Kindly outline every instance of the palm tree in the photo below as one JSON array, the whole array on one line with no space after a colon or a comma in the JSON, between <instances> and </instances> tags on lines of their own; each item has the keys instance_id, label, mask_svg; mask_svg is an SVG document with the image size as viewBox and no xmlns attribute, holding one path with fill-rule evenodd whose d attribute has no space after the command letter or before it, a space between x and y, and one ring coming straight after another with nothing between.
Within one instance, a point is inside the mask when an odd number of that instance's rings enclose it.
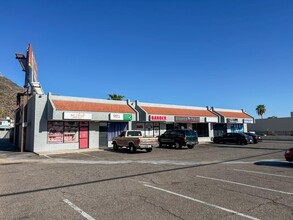
<instances>
[{"instance_id":1,"label":"palm tree","mask_svg":"<svg viewBox=\"0 0 293 220\"><path fill-rule=\"evenodd\" d=\"M260 116L261 116L262 119L263 117L262 118L263 114L265 114L266 110L266 109L265 105L258 105L256 109L257 114Z\"/></svg>"},{"instance_id":2,"label":"palm tree","mask_svg":"<svg viewBox=\"0 0 293 220\"><path fill-rule=\"evenodd\" d=\"M126 97L121 95L115 94L108 94L109 97L108 100L123 100L123 98Z\"/></svg>"}]
</instances>

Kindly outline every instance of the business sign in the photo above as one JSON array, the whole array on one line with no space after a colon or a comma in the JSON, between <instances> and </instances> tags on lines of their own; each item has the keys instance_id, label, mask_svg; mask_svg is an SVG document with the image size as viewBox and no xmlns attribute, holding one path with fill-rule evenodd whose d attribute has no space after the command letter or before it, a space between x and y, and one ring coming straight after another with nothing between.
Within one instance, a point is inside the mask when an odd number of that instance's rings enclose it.
<instances>
[{"instance_id":1,"label":"business sign","mask_svg":"<svg viewBox=\"0 0 293 220\"><path fill-rule=\"evenodd\" d=\"M64 112L64 116L63 114L64 119L72 119L87 120L91 120L92 118L92 114L90 113L84 113L68 112Z\"/></svg>"},{"instance_id":2,"label":"business sign","mask_svg":"<svg viewBox=\"0 0 293 220\"><path fill-rule=\"evenodd\" d=\"M27 62L27 67L26 71L27 77L28 82L31 83L38 82L38 67L35 56L33 50L32 46L30 43L27 50L27 58L28 64Z\"/></svg>"},{"instance_id":3,"label":"business sign","mask_svg":"<svg viewBox=\"0 0 293 220\"><path fill-rule=\"evenodd\" d=\"M166 121L167 120L167 116L163 115L150 115L150 121Z\"/></svg>"},{"instance_id":4,"label":"business sign","mask_svg":"<svg viewBox=\"0 0 293 220\"><path fill-rule=\"evenodd\" d=\"M200 122L200 117L188 116L174 116L174 121L176 122L187 123L196 122Z\"/></svg>"},{"instance_id":5,"label":"business sign","mask_svg":"<svg viewBox=\"0 0 293 220\"><path fill-rule=\"evenodd\" d=\"M253 119L243 119L243 123L244 123L248 124L253 123Z\"/></svg>"},{"instance_id":6,"label":"business sign","mask_svg":"<svg viewBox=\"0 0 293 220\"><path fill-rule=\"evenodd\" d=\"M110 113L110 120L116 120L131 121L132 119L132 114L128 114L116 113Z\"/></svg>"},{"instance_id":7,"label":"business sign","mask_svg":"<svg viewBox=\"0 0 293 220\"><path fill-rule=\"evenodd\" d=\"M205 123L206 122L210 122L217 123L218 122L218 118L216 117L206 117Z\"/></svg>"},{"instance_id":8,"label":"business sign","mask_svg":"<svg viewBox=\"0 0 293 220\"><path fill-rule=\"evenodd\" d=\"M233 118L227 118L226 121L227 119L227 123L238 123L238 119L236 118L237 119Z\"/></svg>"}]
</instances>

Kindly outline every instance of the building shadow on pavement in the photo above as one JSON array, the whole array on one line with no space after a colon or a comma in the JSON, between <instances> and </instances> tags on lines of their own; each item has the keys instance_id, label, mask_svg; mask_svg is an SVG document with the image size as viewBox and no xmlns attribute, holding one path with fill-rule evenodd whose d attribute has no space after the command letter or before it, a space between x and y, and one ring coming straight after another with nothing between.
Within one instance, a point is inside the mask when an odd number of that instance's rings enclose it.
<instances>
[{"instance_id":1,"label":"building shadow on pavement","mask_svg":"<svg viewBox=\"0 0 293 220\"><path fill-rule=\"evenodd\" d=\"M10 143L9 139L7 138L8 139L4 138L3 138L1 139L0 140L0 151L7 151L18 152L19 150L15 147L13 143Z\"/></svg>"},{"instance_id":2,"label":"building shadow on pavement","mask_svg":"<svg viewBox=\"0 0 293 220\"><path fill-rule=\"evenodd\" d=\"M258 161L260 162L255 162L255 165L266 166L282 167L287 168L293 168L293 163L292 163L285 161Z\"/></svg>"}]
</instances>

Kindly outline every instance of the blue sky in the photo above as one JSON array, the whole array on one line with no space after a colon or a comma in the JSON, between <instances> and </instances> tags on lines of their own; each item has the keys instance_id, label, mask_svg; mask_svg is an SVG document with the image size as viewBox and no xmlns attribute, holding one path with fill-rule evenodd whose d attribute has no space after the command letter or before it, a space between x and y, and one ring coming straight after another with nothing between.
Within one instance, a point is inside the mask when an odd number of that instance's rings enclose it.
<instances>
[{"instance_id":1,"label":"blue sky","mask_svg":"<svg viewBox=\"0 0 293 220\"><path fill-rule=\"evenodd\" d=\"M112 93L124 95L126 99L155 103L197 106L210 106L229 109L243 109L258 119L255 109L257 105L264 104L267 109L265 116L289 117L293 107L293 1L289 0L137 0L45 0L14 1L1 1L0 26L0 73L20 86L24 85L24 73L15 57L16 52L26 53L27 44L32 43L39 70L39 80L46 94L49 92L60 95L106 99Z\"/></svg>"}]
</instances>

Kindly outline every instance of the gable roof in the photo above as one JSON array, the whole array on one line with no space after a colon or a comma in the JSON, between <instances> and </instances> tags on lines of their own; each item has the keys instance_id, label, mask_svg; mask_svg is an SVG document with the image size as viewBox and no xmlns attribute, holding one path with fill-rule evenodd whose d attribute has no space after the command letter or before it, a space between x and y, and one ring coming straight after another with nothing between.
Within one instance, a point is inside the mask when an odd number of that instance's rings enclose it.
<instances>
[{"instance_id":1,"label":"gable roof","mask_svg":"<svg viewBox=\"0 0 293 220\"><path fill-rule=\"evenodd\" d=\"M253 118L247 114L243 112L237 112L221 111L215 111L218 113L227 118Z\"/></svg>"},{"instance_id":2,"label":"gable roof","mask_svg":"<svg viewBox=\"0 0 293 220\"><path fill-rule=\"evenodd\" d=\"M55 106L56 110L61 111L77 111L96 112L105 112L126 113L130 113L134 114L135 112L130 106L123 104L114 104L102 103L88 102L74 101L56 100L52 100L52 101Z\"/></svg>"},{"instance_id":3,"label":"gable roof","mask_svg":"<svg viewBox=\"0 0 293 220\"><path fill-rule=\"evenodd\" d=\"M214 114L206 109L207 110L201 109L193 109L175 108L161 107L145 106L141 106L141 108L147 112L149 114L169 115L191 116L195 116L200 117L200 116L205 117L216 117L218 116Z\"/></svg>"}]
</instances>

